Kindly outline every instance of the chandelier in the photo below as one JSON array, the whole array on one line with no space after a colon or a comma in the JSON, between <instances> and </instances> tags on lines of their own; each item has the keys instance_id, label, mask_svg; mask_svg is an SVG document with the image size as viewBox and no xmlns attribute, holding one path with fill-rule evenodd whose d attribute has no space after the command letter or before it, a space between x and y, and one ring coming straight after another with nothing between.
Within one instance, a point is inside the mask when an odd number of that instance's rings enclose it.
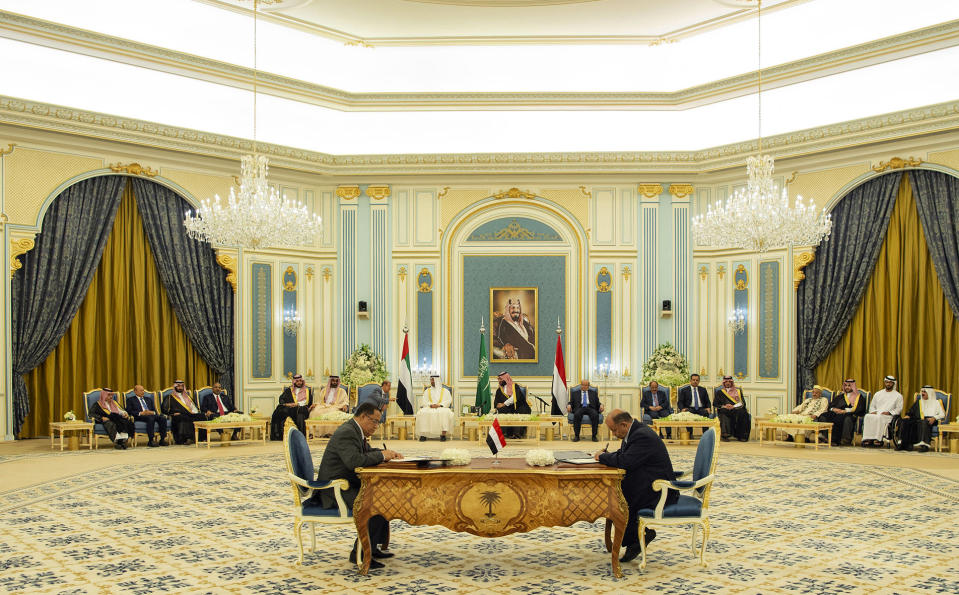
<instances>
[{"instance_id":1,"label":"chandelier","mask_svg":"<svg viewBox=\"0 0 959 595\"><path fill-rule=\"evenodd\" d=\"M256 43L257 4L266 0L254 0L253 13L253 154L241 157L241 174L238 192L231 186L229 199L224 204L219 195L202 201L200 207L194 212L187 211L184 222L189 237L215 245L238 246L248 249L258 249L273 246L290 246L311 245L321 226L321 217L311 213L301 202L282 198L275 187L267 182L268 158L256 152L256 112L257 78Z\"/></svg>"},{"instance_id":2,"label":"chandelier","mask_svg":"<svg viewBox=\"0 0 959 595\"><path fill-rule=\"evenodd\" d=\"M773 180L774 157L762 154L762 112L761 95L762 91L761 48L761 0L757 0L757 28L760 41L757 45L758 63L757 70L758 138L759 155L747 158L747 186L736 191L729 199L709 205L706 213L693 217L691 228L693 240L696 246L765 252L769 250L792 246L816 246L831 233L831 215L823 209L818 211L813 203L805 203L802 197L797 195L794 205L790 208L787 191Z\"/></svg>"}]
</instances>

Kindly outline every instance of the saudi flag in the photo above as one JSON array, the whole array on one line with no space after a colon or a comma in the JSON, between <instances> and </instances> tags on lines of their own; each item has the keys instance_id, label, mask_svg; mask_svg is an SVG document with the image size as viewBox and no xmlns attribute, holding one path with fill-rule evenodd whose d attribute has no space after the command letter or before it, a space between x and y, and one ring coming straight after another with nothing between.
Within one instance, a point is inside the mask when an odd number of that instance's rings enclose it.
<instances>
[{"instance_id":1,"label":"saudi flag","mask_svg":"<svg viewBox=\"0 0 959 595\"><path fill-rule=\"evenodd\" d=\"M413 415L413 409L410 398L413 394L412 389L412 378L410 364L408 334L404 333L404 340L400 365L396 403L405 415Z\"/></svg>"},{"instance_id":2,"label":"saudi flag","mask_svg":"<svg viewBox=\"0 0 959 595\"><path fill-rule=\"evenodd\" d=\"M484 415L491 410L489 371L489 365L486 348L486 342L485 335L481 333L478 368L476 393L475 400L475 406L479 408Z\"/></svg>"}]
</instances>

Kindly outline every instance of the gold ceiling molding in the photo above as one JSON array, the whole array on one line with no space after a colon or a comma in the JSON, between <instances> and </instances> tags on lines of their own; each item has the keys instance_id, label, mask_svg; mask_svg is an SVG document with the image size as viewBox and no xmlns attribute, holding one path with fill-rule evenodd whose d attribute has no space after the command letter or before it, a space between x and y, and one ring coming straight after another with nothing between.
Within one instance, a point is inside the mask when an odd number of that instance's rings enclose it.
<instances>
[{"instance_id":1,"label":"gold ceiling molding","mask_svg":"<svg viewBox=\"0 0 959 595\"><path fill-rule=\"evenodd\" d=\"M536 198L536 195L527 191L526 192L522 191L515 187L508 190L492 195L493 198L498 199L506 198L513 199L523 198L522 199L532 200Z\"/></svg>"},{"instance_id":2,"label":"gold ceiling molding","mask_svg":"<svg viewBox=\"0 0 959 595\"><path fill-rule=\"evenodd\" d=\"M389 197L391 194L391 188L387 185L371 185L367 186L366 193L367 196L374 200L382 200Z\"/></svg>"},{"instance_id":3,"label":"gold ceiling molding","mask_svg":"<svg viewBox=\"0 0 959 595\"><path fill-rule=\"evenodd\" d=\"M345 186L338 186L335 192L336 196L344 200L353 200L359 197L361 192L359 185L347 185Z\"/></svg>"},{"instance_id":4,"label":"gold ceiling molding","mask_svg":"<svg viewBox=\"0 0 959 595\"><path fill-rule=\"evenodd\" d=\"M638 191L642 197L651 198L658 197L663 191L663 186L658 183L642 183L638 185Z\"/></svg>"},{"instance_id":5,"label":"gold ceiling molding","mask_svg":"<svg viewBox=\"0 0 959 595\"><path fill-rule=\"evenodd\" d=\"M903 159L899 157L894 157L888 161L882 161L877 165L872 167L871 169L876 172L881 172L892 169L900 169L908 167L914 167L919 166L924 162L920 159L917 159L910 156L908 159Z\"/></svg>"},{"instance_id":6,"label":"gold ceiling molding","mask_svg":"<svg viewBox=\"0 0 959 595\"><path fill-rule=\"evenodd\" d=\"M743 167L747 157L755 154L758 148L755 139L696 151L635 152L506 153L334 155L279 145L257 143L258 152L268 156L272 167L325 175L366 175L424 174L439 175L470 174L557 174L561 173L592 174L697 174ZM236 160L253 150L250 140L204 132L4 96L0 96L0 123L226 159ZM788 133L763 139L764 151L778 160L951 130L959 129L959 100Z\"/></svg>"},{"instance_id":7,"label":"gold ceiling molding","mask_svg":"<svg viewBox=\"0 0 959 595\"><path fill-rule=\"evenodd\" d=\"M35 247L35 240L31 237L10 239L11 244L9 261L10 267L10 277L12 279L16 271L22 268L23 264L19 261L19 257Z\"/></svg>"},{"instance_id":8,"label":"gold ceiling molding","mask_svg":"<svg viewBox=\"0 0 959 595\"><path fill-rule=\"evenodd\" d=\"M669 191L672 196L677 199L682 199L691 195L694 189L693 185L688 183L674 183L669 185Z\"/></svg>"},{"instance_id":9,"label":"gold ceiling molding","mask_svg":"<svg viewBox=\"0 0 959 595\"><path fill-rule=\"evenodd\" d=\"M131 175L150 177L155 177L159 172L148 167L141 166L139 163L134 162L126 165L120 163L110 164L109 168L116 173L127 173Z\"/></svg>"},{"instance_id":10,"label":"gold ceiling molding","mask_svg":"<svg viewBox=\"0 0 959 595\"><path fill-rule=\"evenodd\" d=\"M226 280L231 286L235 294L237 290L237 276L236 274L238 262L238 252L233 250L216 249L216 262L224 269L228 272Z\"/></svg>"},{"instance_id":11,"label":"gold ceiling molding","mask_svg":"<svg viewBox=\"0 0 959 595\"><path fill-rule=\"evenodd\" d=\"M554 109L565 106L580 109L659 109L680 110L754 94L758 75L751 72L675 91L663 92L486 93L480 92L456 93L351 93L328 86L257 71L257 92L345 111L421 110L426 109ZM43 46L101 58L106 54L113 61L138 66L149 64L151 69L249 90L253 69L58 24L0 10L0 30L8 31L7 36ZM878 62L914 55L959 44L959 20L957 20L768 68L762 71L763 87L770 89L858 68ZM562 43L647 43L681 37L672 32L663 36L630 38L593 36L572 37ZM363 40L350 34L334 33L330 37L362 45L404 45L386 40ZM467 45L505 43L512 45L523 41L515 37L504 37L502 43L494 37L482 37L473 41L463 40ZM297 27L302 24L293 19L274 13L261 15L267 20L281 18L282 24ZM456 39L443 38L443 44L458 43ZM554 43L538 38L534 43Z\"/></svg>"},{"instance_id":12,"label":"gold ceiling molding","mask_svg":"<svg viewBox=\"0 0 959 595\"><path fill-rule=\"evenodd\" d=\"M815 248L810 248L810 249L799 252L794 255L794 290L798 291L799 284L805 279L805 275L803 269L815 259Z\"/></svg>"}]
</instances>

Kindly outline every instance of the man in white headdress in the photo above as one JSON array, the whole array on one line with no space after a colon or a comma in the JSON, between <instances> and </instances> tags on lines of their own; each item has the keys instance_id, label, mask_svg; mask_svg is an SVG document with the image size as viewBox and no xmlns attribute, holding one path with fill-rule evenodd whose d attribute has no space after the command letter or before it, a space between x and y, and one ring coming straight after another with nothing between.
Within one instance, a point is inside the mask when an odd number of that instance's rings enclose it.
<instances>
[{"instance_id":1,"label":"man in white headdress","mask_svg":"<svg viewBox=\"0 0 959 595\"><path fill-rule=\"evenodd\" d=\"M520 299L509 299L503 316L494 322L493 346L494 358L501 359L534 360L536 356L536 350L535 331L528 317L523 312Z\"/></svg>"},{"instance_id":2,"label":"man in white headdress","mask_svg":"<svg viewBox=\"0 0 959 595\"><path fill-rule=\"evenodd\" d=\"M864 416L862 446L872 446L879 447L884 442L888 426L893 417L902 413L903 405L903 395L896 390L896 379L888 374L884 379L884 390L877 391L873 396L868 413Z\"/></svg>"},{"instance_id":3,"label":"man in white headdress","mask_svg":"<svg viewBox=\"0 0 959 595\"><path fill-rule=\"evenodd\" d=\"M310 411L309 418L316 418L336 411L349 412L349 394L339 383L340 378L336 375L330 375L326 386L322 389L315 407Z\"/></svg>"},{"instance_id":4,"label":"man in white headdress","mask_svg":"<svg viewBox=\"0 0 959 595\"><path fill-rule=\"evenodd\" d=\"M451 431L455 416L451 408L452 398L450 391L440 383L438 374L430 377L430 385L426 389L421 398L421 407L416 414L415 423L416 430L420 437L420 441L424 441L428 438L439 437L441 441L445 441L449 432Z\"/></svg>"},{"instance_id":5,"label":"man in white headdress","mask_svg":"<svg viewBox=\"0 0 959 595\"><path fill-rule=\"evenodd\" d=\"M930 448L932 428L945 419L946 415L942 402L937 396L935 389L930 385L924 385L921 390L919 397L903 418L900 443L897 448L901 450L912 450L914 446L921 452L927 452Z\"/></svg>"}]
</instances>

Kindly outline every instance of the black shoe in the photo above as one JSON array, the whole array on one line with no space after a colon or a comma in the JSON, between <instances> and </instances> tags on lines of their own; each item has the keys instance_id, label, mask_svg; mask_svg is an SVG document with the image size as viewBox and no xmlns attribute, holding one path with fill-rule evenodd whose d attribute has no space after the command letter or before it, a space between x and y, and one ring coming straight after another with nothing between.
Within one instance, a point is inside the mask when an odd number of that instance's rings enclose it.
<instances>
[{"instance_id":1,"label":"black shoe","mask_svg":"<svg viewBox=\"0 0 959 595\"><path fill-rule=\"evenodd\" d=\"M395 554L391 552L385 552L375 547L372 551L372 557L375 559L385 559L393 557Z\"/></svg>"},{"instance_id":2,"label":"black shoe","mask_svg":"<svg viewBox=\"0 0 959 595\"><path fill-rule=\"evenodd\" d=\"M841 443L842 446L850 446L852 445L852 441L850 441L842 440Z\"/></svg>"},{"instance_id":3,"label":"black shoe","mask_svg":"<svg viewBox=\"0 0 959 595\"><path fill-rule=\"evenodd\" d=\"M926 445L923 445L919 447L919 452L920 452L924 453L929 451L930 449L930 447Z\"/></svg>"},{"instance_id":4,"label":"black shoe","mask_svg":"<svg viewBox=\"0 0 959 595\"><path fill-rule=\"evenodd\" d=\"M382 568L386 565L374 559L371 559L370 562L370 567L369 565L370 570ZM355 550L350 552L349 559L350 563L356 564L356 555Z\"/></svg>"},{"instance_id":5,"label":"black shoe","mask_svg":"<svg viewBox=\"0 0 959 595\"><path fill-rule=\"evenodd\" d=\"M597 435L594 434L592 437L592 441L594 442L598 442L598 438Z\"/></svg>"},{"instance_id":6,"label":"black shoe","mask_svg":"<svg viewBox=\"0 0 959 595\"><path fill-rule=\"evenodd\" d=\"M158 441L152 440L148 442L148 447L158 447L159 445Z\"/></svg>"},{"instance_id":7,"label":"black shoe","mask_svg":"<svg viewBox=\"0 0 959 595\"><path fill-rule=\"evenodd\" d=\"M748 442L748 438L737 438L738 441L743 442Z\"/></svg>"},{"instance_id":8,"label":"black shoe","mask_svg":"<svg viewBox=\"0 0 959 595\"><path fill-rule=\"evenodd\" d=\"M638 543L626 547L626 551L619 561L623 563L629 562L635 559L641 552L641 548Z\"/></svg>"},{"instance_id":9,"label":"black shoe","mask_svg":"<svg viewBox=\"0 0 959 595\"><path fill-rule=\"evenodd\" d=\"M794 437L791 435L787 435L787 436L785 439L786 442L794 442Z\"/></svg>"},{"instance_id":10,"label":"black shoe","mask_svg":"<svg viewBox=\"0 0 959 595\"><path fill-rule=\"evenodd\" d=\"M424 442L428 439L424 436L420 436L419 439L420 442Z\"/></svg>"},{"instance_id":11,"label":"black shoe","mask_svg":"<svg viewBox=\"0 0 959 595\"><path fill-rule=\"evenodd\" d=\"M121 440L117 442L117 444L121 449L126 450L127 448L126 442L125 440Z\"/></svg>"},{"instance_id":12,"label":"black shoe","mask_svg":"<svg viewBox=\"0 0 959 595\"><path fill-rule=\"evenodd\" d=\"M122 446L121 442L116 442L114 448L118 450L120 450L124 449L123 444Z\"/></svg>"},{"instance_id":13,"label":"black shoe","mask_svg":"<svg viewBox=\"0 0 959 595\"><path fill-rule=\"evenodd\" d=\"M168 446L168 444L169 444L165 438L161 438L158 443L159 446Z\"/></svg>"},{"instance_id":14,"label":"black shoe","mask_svg":"<svg viewBox=\"0 0 959 595\"><path fill-rule=\"evenodd\" d=\"M644 530L645 544L647 545L655 539L657 534L656 531L647 527Z\"/></svg>"},{"instance_id":15,"label":"black shoe","mask_svg":"<svg viewBox=\"0 0 959 595\"><path fill-rule=\"evenodd\" d=\"M728 435L723 435L725 436L721 436L721 441L727 442L731 440L730 439Z\"/></svg>"},{"instance_id":16,"label":"black shoe","mask_svg":"<svg viewBox=\"0 0 959 595\"><path fill-rule=\"evenodd\" d=\"M444 434L442 434L440 438L441 443L442 442L444 442L447 440L447 436Z\"/></svg>"},{"instance_id":17,"label":"black shoe","mask_svg":"<svg viewBox=\"0 0 959 595\"><path fill-rule=\"evenodd\" d=\"M572 438L572 442L578 442L580 439L578 435L577 435Z\"/></svg>"}]
</instances>

